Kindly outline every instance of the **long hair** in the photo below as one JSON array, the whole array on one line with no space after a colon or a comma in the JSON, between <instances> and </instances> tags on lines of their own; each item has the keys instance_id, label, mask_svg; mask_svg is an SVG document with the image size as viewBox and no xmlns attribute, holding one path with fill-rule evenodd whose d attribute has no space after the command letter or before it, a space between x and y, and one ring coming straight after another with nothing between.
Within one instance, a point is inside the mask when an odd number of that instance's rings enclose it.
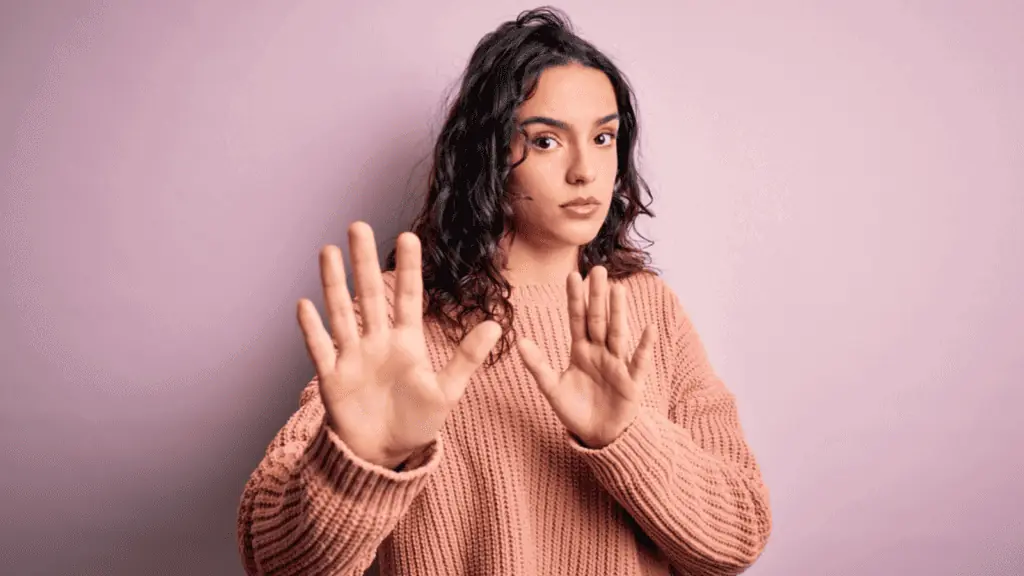
<instances>
[{"instance_id":1,"label":"long hair","mask_svg":"<svg viewBox=\"0 0 1024 576\"><path fill-rule=\"evenodd\" d=\"M459 342L477 320L494 319L503 327L503 337L489 359L492 364L510 349L515 337L512 324L511 286L501 272L504 260L500 240L512 229L513 199L506 186L510 174L526 157L511 166L508 161L511 144L517 129L516 110L531 96L544 69L573 63L603 71L612 83L620 118L617 142L618 169L608 215L596 237L580 249L579 268L584 276L594 265L605 265L611 278L621 278L650 269L650 256L635 242L635 221L640 215L653 216L650 190L636 168L638 126L634 93L622 72L599 50L576 35L568 18L555 8L545 7L524 12L483 37L473 52L434 148L426 200L411 229L421 240L427 316L437 319L452 342ZM394 269L396 261L394 249L387 257L387 267Z\"/></svg>"}]
</instances>

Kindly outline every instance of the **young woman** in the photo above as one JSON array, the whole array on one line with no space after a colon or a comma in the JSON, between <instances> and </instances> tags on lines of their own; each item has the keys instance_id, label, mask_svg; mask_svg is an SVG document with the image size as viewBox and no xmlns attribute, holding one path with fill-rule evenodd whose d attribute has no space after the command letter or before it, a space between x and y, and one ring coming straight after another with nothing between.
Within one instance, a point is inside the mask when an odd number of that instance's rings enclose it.
<instances>
[{"instance_id":1,"label":"young woman","mask_svg":"<svg viewBox=\"0 0 1024 576\"><path fill-rule=\"evenodd\" d=\"M636 217L647 214L648 189L636 169L637 118L631 91L622 73L599 51L573 33L559 12L540 8L502 25L478 44L436 145L428 196L411 232L401 234L382 274L371 229L361 222L348 229L356 298L349 296L341 251L329 245L319 255L329 333L311 301L300 300L297 315L317 374L301 394L300 407L276 436L245 488L239 512L239 547L248 573L361 575L377 558L382 575L738 574L759 558L771 530L768 493L741 429L733 396L716 376L695 331L672 290L647 267L648 257L631 236Z\"/></svg>"}]
</instances>

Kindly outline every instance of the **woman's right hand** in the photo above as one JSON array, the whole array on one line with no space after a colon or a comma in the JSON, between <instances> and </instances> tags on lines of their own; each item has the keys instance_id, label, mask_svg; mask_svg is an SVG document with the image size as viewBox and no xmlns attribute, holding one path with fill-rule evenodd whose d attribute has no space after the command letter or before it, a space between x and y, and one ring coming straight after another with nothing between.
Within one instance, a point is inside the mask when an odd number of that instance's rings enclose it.
<instances>
[{"instance_id":1,"label":"woman's right hand","mask_svg":"<svg viewBox=\"0 0 1024 576\"><path fill-rule=\"evenodd\" d=\"M314 304L306 298L298 302L298 318L309 354L315 366L328 424L357 457L393 470L421 448L433 441L448 415L461 398L472 374L485 360L501 335L501 327L493 321L483 321L466 335L445 368L435 373L428 357L423 327L423 288L420 241L409 231L398 236L393 328L389 326L385 289L372 230L366 223L356 222L349 229L349 241L357 301L355 305L348 291L341 249L328 244L319 254L326 311L334 338L328 333ZM353 306L359 306L363 329L361 335Z\"/></svg>"}]
</instances>

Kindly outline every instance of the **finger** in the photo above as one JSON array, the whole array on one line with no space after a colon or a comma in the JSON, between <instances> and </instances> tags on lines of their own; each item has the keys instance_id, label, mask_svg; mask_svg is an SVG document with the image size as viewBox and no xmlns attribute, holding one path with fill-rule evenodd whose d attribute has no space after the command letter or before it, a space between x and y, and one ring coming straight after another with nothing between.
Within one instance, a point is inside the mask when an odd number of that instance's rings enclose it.
<instances>
[{"instance_id":1,"label":"finger","mask_svg":"<svg viewBox=\"0 0 1024 576\"><path fill-rule=\"evenodd\" d=\"M370 333L387 328L387 307L384 284L380 268L374 235L371 227L363 222L356 222L349 227L349 237L351 256L355 280L355 288L363 322L364 333Z\"/></svg>"},{"instance_id":2,"label":"finger","mask_svg":"<svg viewBox=\"0 0 1024 576\"><path fill-rule=\"evenodd\" d=\"M334 368L336 360L334 345L328 332L324 326L320 316L314 304L309 299L300 299L297 308L297 317L302 331L308 354L314 365L318 376L322 376L331 372Z\"/></svg>"},{"instance_id":3,"label":"finger","mask_svg":"<svg viewBox=\"0 0 1024 576\"><path fill-rule=\"evenodd\" d=\"M653 365L652 361L654 344L657 339L657 332L653 325L647 325L644 330L629 366L629 373L634 382L640 383L645 381Z\"/></svg>"},{"instance_id":4,"label":"finger","mask_svg":"<svg viewBox=\"0 0 1024 576\"><path fill-rule=\"evenodd\" d=\"M583 298L585 309L589 304L591 277L589 274L582 282L583 290Z\"/></svg>"},{"instance_id":5,"label":"finger","mask_svg":"<svg viewBox=\"0 0 1024 576\"><path fill-rule=\"evenodd\" d=\"M609 313L610 317L608 332L608 348L613 355L623 360L627 360L627 345L629 333L625 297L625 288L620 284L612 284L609 289L610 293Z\"/></svg>"},{"instance_id":6,"label":"finger","mask_svg":"<svg viewBox=\"0 0 1024 576\"><path fill-rule=\"evenodd\" d=\"M578 272L572 272L567 279L567 286L568 308L570 324L570 332L573 341L585 341L587 337L586 329L586 308L584 298L584 282Z\"/></svg>"},{"instance_id":7,"label":"finger","mask_svg":"<svg viewBox=\"0 0 1024 576\"><path fill-rule=\"evenodd\" d=\"M543 354L534 342L528 339L517 339L517 347L524 362L524 364L535 380L540 390L545 397L550 398L556 387L558 382L558 376L548 363Z\"/></svg>"},{"instance_id":8,"label":"finger","mask_svg":"<svg viewBox=\"0 0 1024 576\"><path fill-rule=\"evenodd\" d=\"M493 321L484 321L472 329L463 339L446 365L438 374L438 382L450 402L454 402L461 398L472 375L487 358L502 334L501 326Z\"/></svg>"},{"instance_id":9,"label":"finger","mask_svg":"<svg viewBox=\"0 0 1024 576\"><path fill-rule=\"evenodd\" d=\"M396 244L397 259L396 266L395 316L396 325L418 328L422 328L423 310L423 292L421 244L418 238L415 234L407 232L399 235Z\"/></svg>"},{"instance_id":10,"label":"finger","mask_svg":"<svg viewBox=\"0 0 1024 576\"><path fill-rule=\"evenodd\" d=\"M330 324L330 329L339 348L343 349L358 338L358 328L356 323L353 305L347 284L342 254L340 248L329 244L320 252L320 263L321 275L326 311Z\"/></svg>"},{"instance_id":11,"label":"finger","mask_svg":"<svg viewBox=\"0 0 1024 576\"><path fill-rule=\"evenodd\" d=\"M602 266L595 266L588 275L591 279L590 286L590 298L587 307L587 325L589 337L592 342L604 345L606 341L607 331L607 270Z\"/></svg>"}]
</instances>

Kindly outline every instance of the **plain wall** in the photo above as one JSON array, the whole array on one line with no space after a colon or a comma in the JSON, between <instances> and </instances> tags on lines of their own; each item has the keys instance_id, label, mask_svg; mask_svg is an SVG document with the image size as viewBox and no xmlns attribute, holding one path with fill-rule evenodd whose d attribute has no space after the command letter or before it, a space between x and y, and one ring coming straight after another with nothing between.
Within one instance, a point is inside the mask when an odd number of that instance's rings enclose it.
<instances>
[{"instance_id":1,"label":"plain wall","mask_svg":"<svg viewBox=\"0 0 1024 576\"><path fill-rule=\"evenodd\" d=\"M507 1L299 2L185 0L172 2L5 2L0 12L0 153L3 161L0 434L0 570L6 574L240 574L234 519L243 484L313 373L294 317L301 296L321 303L316 252L326 243L344 244L347 223L364 218L387 240L407 225L418 205L426 159L448 94L480 36L533 4ZM561 2L583 35L611 54L634 83L641 107L643 170L654 190L657 218L644 223L655 261L689 310L717 369L738 398L743 425L772 493L775 532L753 575L1018 575L1024 572L1024 302L1024 2L1000 2L580 2Z\"/></svg>"}]
</instances>

